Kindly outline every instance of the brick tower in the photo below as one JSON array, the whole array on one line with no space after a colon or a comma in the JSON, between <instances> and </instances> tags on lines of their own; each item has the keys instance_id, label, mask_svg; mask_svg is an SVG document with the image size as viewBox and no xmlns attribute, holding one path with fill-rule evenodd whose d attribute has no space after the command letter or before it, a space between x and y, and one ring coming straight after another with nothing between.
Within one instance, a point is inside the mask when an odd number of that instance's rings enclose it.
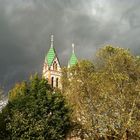
<instances>
[{"instance_id":1,"label":"brick tower","mask_svg":"<svg viewBox=\"0 0 140 140\"><path fill-rule=\"evenodd\" d=\"M43 78L44 76L47 80L48 78L48 82L52 87L56 87L61 89L62 85L61 87L61 68L58 57L57 56L54 46L54 37L55 36L51 35L51 43L50 48L48 52L45 57L45 60L43 70Z\"/></svg>"}]
</instances>

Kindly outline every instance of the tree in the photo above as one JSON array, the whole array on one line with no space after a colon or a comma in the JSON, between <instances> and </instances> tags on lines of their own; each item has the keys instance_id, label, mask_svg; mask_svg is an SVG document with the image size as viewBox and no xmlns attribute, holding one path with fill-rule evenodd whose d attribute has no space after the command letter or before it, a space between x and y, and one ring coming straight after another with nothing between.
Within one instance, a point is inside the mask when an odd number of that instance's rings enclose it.
<instances>
[{"instance_id":1,"label":"tree","mask_svg":"<svg viewBox=\"0 0 140 140\"><path fill-rule=\"evenodd\" d=\"M3 99L3 91L4 90L0 89L0 111L2 107L2 103L1 103Z\"/></svg>"},{"instance_id":2,"label":"tree","mask_svg":"<svg viewBox=\"0 0 140 140\"><path fill-rule=\"evenodd\" d=\"M55 93L47 83L46 79L41 79L36 75L30 79L29 82L25 82L17 85L9 92L9 102L7 106L5 107L8 109L7 116L5 119L6 126L6 130L7 130L10 136L10 139L17 140L29 139L48 140L53 140L64 139L70 127L70 120L69 113L70 115L70 110L66 103L64 97L60 94L62 93ZM18 95L20 94L21 96Z\"/></svg>"},{"instance_id":3,"label":"tree","mask_svg":"<svg viewBox=\"0 0 140 140\"><path fill-rule=\"evenodd\" d=\"M75 135L75 137L79 137L83 138L83 134L84 136L87 132L87 127L84 127L89 124L90 124L90 120L85 116L88 115L86 111L85 97L87 93L88 95L88 100L92 100L92 97L88 93L93 91L94 90L91 84L92 82L92 76L95 71L94 65L89 61L84 60L82 61L81 61L77 64L69 69L66 70L66 68L63 70L62 83L64 95L67 99L70 105L73 106L73 111L74 109L72 116L73 124L75 128L73 130L70 135ZM90 105L90 104L91 103L87 104Z\"/></svg>"},{"instance_id":4,"label":"tree","mask_svg":"<svg viewBox=\"0 0 140 140\"><path fill-rule=\"evenodd\" d=\"M6 130L6 126L7 118L6 120L8 113L8 108L6 107L5 106L2 110L2 112L0 112L0 139L3 140L9 140L9 131Z\"/></svg>"},{"instance_id":5,"label":"tree","mask_svg":"<svg viewBox=\"0 0 140 140\"><path fill-rule=\"evenodd\" d=\"M7 136L8 134L6 130L6 125L4 120L7 114L6 111L7 111L5 107L5 109L2 108L4 108L5 104L6 106L7 101L4 96L4 93L2 89L0 89L0 139L2 139L7 140ZM2 110L3 109L3 112L4 113L1 112Z\"/></svg>"},{"instance_id":6,"label":"tree","mask_svg":"<svg viewBox=\"0 0 140 140\"><path fill-rule=\"evenodd\" d=\"M99 138L108 139L121 139L119 140L130 138L139 139L140 135L140 111L139 113L140 106L139 101L140 103L140 60L136 57L132 55L129 51L121 48L115 48L111 46L106 46L100 50L97 54L97 60L96 65L88 61L82 61L73 67L67 70L68 72L69 84L65 84L65 95L73 106L74 110L73 116L73 120L80 123L84 132L84 136L86 136L86 139L101 139ZM64 79L61 81L65 81Z\"/></svg>"}]
</instances>

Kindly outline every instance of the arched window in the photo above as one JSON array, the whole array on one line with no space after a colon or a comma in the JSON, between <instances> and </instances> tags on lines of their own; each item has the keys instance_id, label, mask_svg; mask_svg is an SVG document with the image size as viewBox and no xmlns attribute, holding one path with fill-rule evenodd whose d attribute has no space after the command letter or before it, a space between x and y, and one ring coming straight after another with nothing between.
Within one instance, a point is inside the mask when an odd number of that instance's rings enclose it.
<instances>
[{"instance_id":1,"label":"arched window","mask_svg":"<svg viewBox=\"0 0 140 140\"><path fill-rule=\"evenodd\" d=\"M51 84L53 88L54 86L54 77L51 78Z\"/></svg>"},{"instance_id":2,"label":"arched window","mask_svg":"<svg viewBox=\"0 0 140 140\"><path fill-rule=\"evenodd\" d=\"M56 77L56 87L58 87L59 81L58 77L57 79Z\"/></svg>"},{"instance_id":3,"label":"arched window","mask_svg":"<svg viewBox=\"0 0 140 140\"><path fill-rule=\"evenodd\" d=\"M53 66L53 70L57 70L57 65L56 61L54 61Z\"/></svg>"}]
</instances>

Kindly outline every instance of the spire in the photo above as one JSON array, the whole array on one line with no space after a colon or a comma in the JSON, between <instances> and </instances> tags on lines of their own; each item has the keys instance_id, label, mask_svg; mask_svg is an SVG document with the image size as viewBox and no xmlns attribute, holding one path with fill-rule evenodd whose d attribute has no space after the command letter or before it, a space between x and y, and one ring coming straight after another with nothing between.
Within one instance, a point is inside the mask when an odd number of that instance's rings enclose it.
<instances>
[{"instance_id":1,"label":"spire","mask_svg":"<svg viewBox=\"0 0 140 140\"><path fill-rule=\"evenodd\" d=\"M72 44L72 53L74 54L75 53L74 48L75 50L75 46L73 42Z\"/></svg>"},{"instance_id":2,"label":"spire","mask_svg":"<svg viewBox=\"0 0 140 140\"><path fill-rule=\"evenodd\" d=\"M51 47L55 46L54 45L54 35L51 35Z\"/></svg>"},{"instance_id":3,"label":"spire","mask_svg":"<svg viewBox=\"0 0 140 140\"><path fill-rule=\"evenodd\" d=\"M51 45L49 50L45 58L45 61L48 65L50 67L56 55L54 47L54 37L55 36L51 35Z\"/></svg>"},{"instance_id":4,"label":"spire","mask_svg":"<svg viewBox=\"0 0 140 140\"><path fill-rule=\"evenodd\" d=\"M77 57L76 57L74 49L75 49L74 42L72 45L72 54L69 61L68 66L69 67L70 67L76 64L78 61Z\"/></svg>"}]
</instances>

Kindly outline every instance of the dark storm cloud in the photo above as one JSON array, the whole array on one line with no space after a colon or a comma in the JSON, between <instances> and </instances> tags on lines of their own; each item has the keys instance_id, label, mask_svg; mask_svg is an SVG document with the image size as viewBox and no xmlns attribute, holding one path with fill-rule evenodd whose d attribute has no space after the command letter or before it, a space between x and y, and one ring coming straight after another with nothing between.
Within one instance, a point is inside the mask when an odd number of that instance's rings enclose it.
<instances>
[{"instance_id":1,"label":"dark storm cloud","mask_svg":"<svg viewBox=\"0 0 140 140\"><path fill-rule=\"evenodd\" d=\"M139 38L140 34L140 1L138 0L79 0L11 0L0 0L0 84L8 88L16 82L25 79L32 73L37 71L37 72L41 73L45 54L50 46L50 34L54 34L55 44L56 49L61 62L64 65L66 65L70 56L71 50L71 44L74 42L76 45L76 52L79 58L90 58L92 59L97 49L101 47L106 44L111 44L122 47L129 48L136 54L139 55L140 53L140 42Z\"/></svg>"}]
</instances>

